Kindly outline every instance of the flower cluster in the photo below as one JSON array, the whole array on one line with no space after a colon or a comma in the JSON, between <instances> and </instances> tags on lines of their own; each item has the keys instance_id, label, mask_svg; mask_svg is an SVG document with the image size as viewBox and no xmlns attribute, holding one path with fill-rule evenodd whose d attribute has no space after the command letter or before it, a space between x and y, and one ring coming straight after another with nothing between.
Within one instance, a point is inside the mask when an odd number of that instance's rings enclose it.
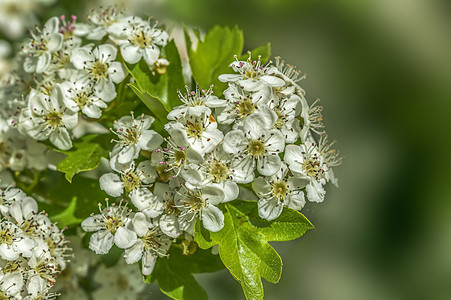
<instances>
[{"instance_id":1,"label":"flower cluster","mask_svg":"<svg viewBox=\"0 0 451 300\"><path fill-rule=\"evenodd\" d=\"M16 127L21 135L40 141L49 140L57 149L66 150L72 148L72 142L77 125L83 120L94 121L102 116L102 112L117 96L116 85L123 82L127 73L122 60L133 65L142 59L157 72L163 72L169 63L160 51L167 43L168 35L165 31L158 28L156 22L147 21L135 16L128 16L112 8L100 11L93 11L89 18L90 23L79 23L76 16L71 16L69 21L65 16L51 18L43 26L32 31L30 39L23 46L17 58L17 68L3 81L0 94L2 106L7 106L6 127ZM87 40L95 41L92 43L83 44Z\"/></svg>"},{"instance_id":2,"label":"flower cluster","mask_svg":"<svg viewBox=\"0 0 451 300\"><path fill-rule=\"evenodd\" d=\"M71 249L67 246L68 242L63 233L55 224L50 221L46 214L38 212L37 202L33 198L27 196L22 190L12 187L0 190L0 299L33 299L50 298L55 295L49 290L55 283L57 274L66 268Z\"/></svg>"},{"instance_id":3,"label":"flower cluster","mask_svg":"<svg viewBox=\"0 0 451 300\"><path fill-rule=\"evenodd\" d=\"M336 183L332 168L341 162L338 153L332 149L322 128L320 109L313 105L308 107L304 92L297 83L301 78L299 72L278 59L276 65L262 65L260 58L255 62L250 57L245 61L236 60L231 66L237 74L223 74L218 79L229 84L224 93L225 100L214 96L212 88L204 90L197 87L193 92L186 87L186 93L178 92L182 105L175 107L167 116L168 122L163 126L169 137L164 138L150 128L154 120L151 116L126 116L115 122L113 131L117 136L109 161L111 172L100 176L100 186L109 196L129 199L135 208L127 208L128 203L121 200L119 206L109 204L97 214L86 219L82 224L84 230L93 232L89 248L99 254L106 254L115 245L125 250L124 256L127 263L142 261L142 271L145 276L151 273L157 257L165 256L172 241L183 233L189 236L193 234L195 221L200 219L205 229L214 232L220 231L224 226L224 215L218 204L237 199L243 186L250 183L258 199L258 209L260 217L272 221L281 215L284 205L297 210L302 209L306 201L322 202L325 195L324 185L329 181Z\"/></svg>"}]
</instances>

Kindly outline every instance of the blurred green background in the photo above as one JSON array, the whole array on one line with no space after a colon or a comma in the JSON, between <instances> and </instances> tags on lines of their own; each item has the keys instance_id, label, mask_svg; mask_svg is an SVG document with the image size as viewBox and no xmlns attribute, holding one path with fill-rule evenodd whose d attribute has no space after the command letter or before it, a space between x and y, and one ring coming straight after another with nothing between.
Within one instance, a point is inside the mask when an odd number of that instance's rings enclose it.
<instances>
[{"instance_id":1,"label":"blurred green background","mask_svg":"<svg viewBox=\"0 0 451 300\"><path fill-rule=\"evenodd\" d=\"M330 138L338 141L337 146L345 158L343 165L335 169L341 188L329 187L325 203L305 206L303 212L317 227L297 241L274 244L285 264L279 285L265 284L266 299L348 300L367 299L451 299L451 158L450 154L451 102L451 2L446 0L230 0L162 0L150 2L132 0L115 2L127 3L138 13L151 15L162 21L170 19L206 30L216 24L233 26L237 25L245 31L245 48L250 49L271 42L273 56L280 56L309 75L300 85L306 90L309 104L319 97L324 108L323 114ZM240 287L227 271L196 276L213 299L243 299ZM93 5L92 1L63 1L65 9L55 4L49 14L80 9L81 5ZM154 286L150 299L167 299ZM103 1L106 6L115 1Z\"/></svg>"}]
</instances>

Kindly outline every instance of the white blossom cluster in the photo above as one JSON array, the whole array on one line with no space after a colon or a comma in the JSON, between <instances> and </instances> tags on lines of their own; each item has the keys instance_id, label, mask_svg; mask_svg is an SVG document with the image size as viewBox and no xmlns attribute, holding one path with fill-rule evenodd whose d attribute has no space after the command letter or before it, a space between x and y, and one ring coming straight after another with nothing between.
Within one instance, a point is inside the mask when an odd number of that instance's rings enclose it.
<instances>
[{"instance_id":1,"label":"white blossom cluster","mask_svg":"<svg viewBox=\"0 0 451 300\"><path fill-rule=\"evenodd\" d=\"M142 59L157 72L163 72L169 62L162 57L161 49L166 45L168 38L167 32L157 28L155 24L135 16L127 16L113 8L100 11L93 11L89 18L89 23L79 23L76 16L71 16L70 21L64 16L51 18L43 26L32 32L29 40L25 43L16 59L17 68L0 84L0 102L2 107L0 131L8 131L2 127L15 127L23 136L39 141L49 140L57 149L66 150L71 149L76 127L84 121L95 121L102 116L102 112L117 96L117 87L126 77L127 72L124 65L124 61L131 64L137 63Z\"/></svg>"},{"instance_id":2,"label":"white blossom cluster","mask_svg":"<svg viewBox=\"0 0 451 300\"><path fill-rule=\"evenodd\" d=\"M26 195L23 191L17 188L10 187L5 189L0 189L0 299L51 299L56 295L49 290L55 283L57 275L65 268L71 253L63 233L43 212L38 212L37 202L31 197Z\"/></svg>"},{"instance_id":3,"label":"white blossom cluster","mask_svg":"<svg viewBox=\"0 0 451 300\"><path fill-rule=\"evenodd\" d=\"M149 275L152 271L157 257L165 256L172 241L183 233L188 236L193 234L195 222L200 218L205 229L216 233L224 227L224 215L218 205L238 198L241 185L250 184L258 198L258 209L260 217L272 221L281 215L284 205L297 210L301 210L307 200L314 202L323 202L325 195L324 185L329 181L337 185L332 168L341 162L337 152L331 148L323 129L321 107L307 104L304 93L297 83L302 78L294 68L277 59L276 65L262 65L260 59L253 61L250 56L245 62L237 60L230 65L237 74L222 74L218 79L229 84L222 100L214 96L212 89L190 91L178 93L183 105L174 108L167 116L169 122L163 126L169 137L164 138L158 133L150 129L154 119L150 116L142 115L136 118L132 115L123 117L116 122L111 130L118 136L109 159L111 172L100 176L100 186L109 196L129 199L135 208L127 209L128 203L121 200L119 206L110 205L83 221L82 226L84 230L92 232L89 248L99 254L107 254L113 245L125 250L124 256L127 263L131 264L142 260L142 274Z\"/></svg>"}]
</instances>

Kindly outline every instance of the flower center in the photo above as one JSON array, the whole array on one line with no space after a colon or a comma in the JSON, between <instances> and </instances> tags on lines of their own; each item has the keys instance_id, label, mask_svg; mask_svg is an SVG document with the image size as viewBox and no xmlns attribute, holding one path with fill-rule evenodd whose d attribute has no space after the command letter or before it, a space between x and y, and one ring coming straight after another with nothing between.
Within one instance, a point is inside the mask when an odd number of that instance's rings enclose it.
<instances>
[{"instance_id":1,"label":"flower center","mask_svg":"<svg viewBox=\"0 0 451 300\"><path fill-rule=\"evenodd\" d=\"M161 243L158 242L157 232L154 230L150 229L141 239L143 241L144 247L147 251L152 250L158 250L159 247L160 249Z\"/></svg>"},{"instance_id":2,"label":"flower center","mask_svg":"<svg viewBox=\"0 0 451 300\"><path fill-rule=\"evenodd\" d=\"M120 218L115 217L107 216L107 221L104 223L107 229L114 235L119 227L123 227L125 225Z\"/></svg>"},{"instance_id":3,"label":"flower center","mask_svg":"<svg viewBox=\"0 0 451 300\"><path fill-rule=\"evenodd\" d=\"M307 175L318 180L325 177L324 171L321 167L321 163L316 159L314 157L310 157L312 158L307 159L303 162L302 166L304 170Z\"/></svg>"},{"instance_id":4,"label":"flower center","mask_svg":"<svg viewBox=\"0 0 451 300\"><path fill-rule=\"evenodd\" d=\"M128 145L136 144L138 141L141 135L141 131L136 127L132 127L132 129L126 128L125 131L122 129L119 130L120 134L119 136L122 142Z\"/></svg>"},{"instance_id":5,"label":"flower center","mask_svg":"<svg viewBox=\"0 0 451 300\"><path fill-rule=\"evenodd\" d=\"M277 181L272 183L271 186L272 194L281 201L283 202L286 197L288 194L289 190L287 186L287 182L282 180L283 181Z\"/></svg>"},{"instance_id":6,"label":"flower center","mask_svg":"<svg viewBox=\"0 0 451 300\"><path fill-rule=\"evenodd\" d=\"M88 94L85 92L81 92L76 95L75 101L78 105L81 110L84 106L85 106L89 99Z\"/></svg>"},{"instance_id":7,"label":"flower center","mask_svg":"<svg viewBox=\"0 0 451 300\"><path fill-rule=\"evenodd\" d=\"M133 190L134 190L140 186L141 184L141 180L140 180L138 175L133 171L128 171L130 172L125 173L121 176L121 180L123 181L125 189L127 193L127 194Z\"/></svg>"},{"instance_id":8,"label":"flower center","mask_svg":"<svg viewBox=\"0 0 451 300\"><path fill-rule=\"evenodd\" d=\"M4 230L0 230L0 244L4 244L11 245L13 243L14 239L12 235L8 229L2 229Z\"/></svg>"},{"instance_id":9,"label":"flower center","mask_svg":"<svg viewBox=\"0 0 451 300\"><path fill-rule=\"evenodd\" d=\"M227 165L219 161L216 161L211 165L209 173L210 175L213 179L212 181L216 183L218 183L227 178L229 173L229 169L228 169Z\"/></svg>"},{"instance_id":10,"label":"flower center","mask_svg":"<svg viewBox=\"0 0 451 300\"><path fill-rule=\"evenodd\" d=\"M185 151L180 150L176 150L174 154L174 159L175 163L180 165L183 164L186 159L186 155Z\"/></svg>"},{"instance_id":11,"label":"flower center","mask_svg":"<svg viewBox=\"0 0 451 300\"><path fill-rule=\"evenodd\" d=\"M184 206L189 206L191 211L198 211L202 209L202 208L206 206L205 200L201 197L201 193L199 192L192 192L188 195L187 200L184 204L186 205Z\"/></svg>"},{"instance_id":12,"label":"flower center","mask_svg":"<svg viewBox=\"0 0 451 300\"><path fill-rule=\"evenodd\" d=\"M274 127L279 129L282 128L285 123L284 120L284 116L279 109L275 108L274 109L274 110L278 118L274 126Z\"/></svg>"},{"instance_id":13,"label":"flower center","mask_svg":"<svg viewBox=\"0 0 451 300\"><path fill-rule=\"evenodd\" d=\"M134 45L138 46L142 49L149 45L150 41L149 37L146 35L145 35L144 31L140 31L142 32L140 33L135 34L133 44L134 42Z\"/></svg>"},{"instance_id":14,"label":"flower center","mask_svg":"<svg viewBox=\"0 0 451 300\"><path fill-rule=\"evenodd\" d=\"M101 78L107 77L108 75L107 70L108 72L108 65L102 62L98 61L96 61L93 65L91 69L91 73L97 80Z\"/></svg>"},{"instance_id":15,"label":"flower center","mask_svg":"<svg viewBox=\"0 0 451 300\"><path fill-rule=\"evenodd\" d=\"M21 267L20 265L20 261L18 260L16 261L10 261L6 263L3 269L3 272L6 273L12 273L16 271ZM2 299L1 297L0 299Z\"/></svg>"},{"instance_id":16,"label":"flower center","mask_svg":"<svg viewBox=\"0 0 451 300\"><path fill-rule=\"evenodd\" d=\"M62 115L61 113L56 111L53 109L51 112L44 117L45 121L52 127L59 127L62 123Z\"/></svg>"},{"instance_id":17,"label":"flower center","mask_svg":"<svg viewBox=\"0 0 451 300\"><path fill-rule=\"evenodd\" d=\"M251 114L255 111L255 107L251 99L252 98L245 98L244 100L238 103L236 109L237 115L241 118L245 117Z\"/></svg>"},{"instance_id":18,"label":"flower center","mask_svg":"<svg viewBox=\"0 0 451 300\"><path fill-rule=\"evenodd\" d=\"M265 147L264 143L260 140L250 140L248 146L247 150L250 155L255 158L258 158L262 156L265 152Z\"/></svg>"},{"instance_id":19,"label":"flower center","mask_svg":"<svg viewBox=\"0 0 451 300\"><path fill-rule=\"evenodd\" d=\"M258 72L251 68L247 68L249 69L246 69L244 74L246 78L247 78L251 79L256 78L260 76L259 72Z\"/></svg>"},{"instance_id":20,"label":"flower center","mask_svg":"<svg viewBox=\"0 0 451 300\"><path fill-rule=\"evenodd\" d=\"M156 165L155 169L161 181L166 182L167 182L171 179L172 175L170 171L171 170L169 166L166 164Z\"/></svg>"},{"instance_id":21,"label":"flower center","mask_svg":"<svg viewBox=\"0 0 451 300\"><path fill-rule=\"evenodd\" d=\"M188 137L200 139L204 129L205 129L203 125L199 120L195 120L194 122L187 120L185 126Z\"/></svg>"}]
</instances>

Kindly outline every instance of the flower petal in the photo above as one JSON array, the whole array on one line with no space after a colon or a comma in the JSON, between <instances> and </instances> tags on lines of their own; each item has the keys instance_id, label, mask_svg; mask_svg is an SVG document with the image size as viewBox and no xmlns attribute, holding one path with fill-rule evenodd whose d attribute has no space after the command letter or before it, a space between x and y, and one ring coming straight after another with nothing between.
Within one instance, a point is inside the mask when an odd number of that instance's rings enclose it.
<instances>
[{"instance_id":1,"label":"flower petal","mask_svg":"<svg viewBox=\"0 0 451 300\"><path fill-rule=\"evenodd\" d=\"M111 196L116 197L118 197L123 193L124 185L123 183L117 174L112 173L108 173L103 175L102 175L99 180L100 186L101 189Z\"/></svg>"},{"instance_id":2,"label":"flower petal","mask_svg":"<svg viewBox=\"0 0 451 300\"><path fill-rule=\"evenodd\" d=\"M212 232L217 232L221 230L224 226L224 216L221 210L215 206L211 205L209 205L209 206L203 209L202 212L202 216L203 226L208 230Z\"/></svg>"}]
</instances>

